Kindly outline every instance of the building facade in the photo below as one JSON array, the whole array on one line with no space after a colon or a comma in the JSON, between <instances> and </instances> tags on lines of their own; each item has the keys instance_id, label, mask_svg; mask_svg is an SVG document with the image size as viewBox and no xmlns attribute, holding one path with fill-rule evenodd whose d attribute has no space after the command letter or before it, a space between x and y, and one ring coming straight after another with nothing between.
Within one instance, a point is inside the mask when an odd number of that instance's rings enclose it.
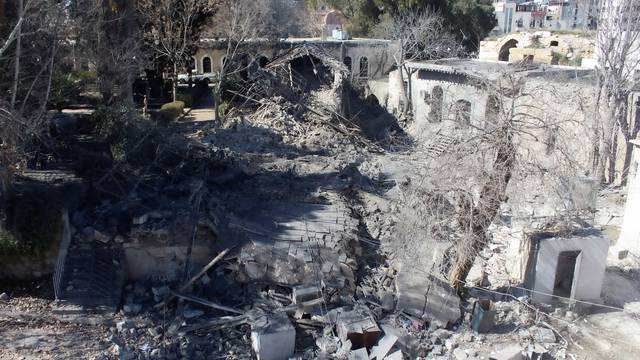
<instances>
[{"instance_id":1,"label":"building facade","mask_svg":"<svg viewBox=\"0 0 640 360\"><path fill-rule=\"evenodd\" d=\"M597 28L598 10L597 0L555 0L533 1L511 0L495 0L493 4L498 23L493 32L497 34L504 34L521 31L530 30L593 30Z\"/></svg>"},{"instance_id":2,"label":"building facade","mask_svg":"<svg viewBox=\"0 0 640 360\"><path fill-rule=\"evenodd\" d=\"M331 55L345 64L350 72L351 81L356 82L361 81L365 82L370 79L376 79L385 78L394 65L393 54L399 52L399 43L393 41L373 39L353 39L349 40L323 39L287 39L277 42L248 42L244 45L247 62L255 61L263 66L275 59L281 54L295 47L307 44L321 47ZM226 59L226 46L224 42L216 39L205 39L201 41L194 57L194 73L199 74L214 73L219 72Z\"/></svg>"}]
</instances>

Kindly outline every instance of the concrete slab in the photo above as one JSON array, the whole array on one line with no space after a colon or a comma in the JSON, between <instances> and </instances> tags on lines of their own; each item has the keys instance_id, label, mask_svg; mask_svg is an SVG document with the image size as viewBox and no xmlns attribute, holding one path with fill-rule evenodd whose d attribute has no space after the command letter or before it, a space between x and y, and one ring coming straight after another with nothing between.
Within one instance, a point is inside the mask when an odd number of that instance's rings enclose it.
<instances>
[{"instance_id":1,"label":"concrete slab","mask_svg":"<svg viewBox=\"0 0 640 360\"><path fill-rule=\"evenodd\" d=\"M296 334L295 329L289 320L286 315L280 314L274 315L264 315L251 324L251 330L252 347L256 355L258 360L283 360L288 359L293 356L295 348L295 338Z\"/></svg>"},{"instance_id":2,"label":"concrete slab","mask_svg":"<svg viewBox=\"0 0 640 360\"><path fill-rule=\"evenodd\" d=\"M401 310L420 318L445 326L456 321L461 315L459 305L459 298L453 288L444 281L433 276L427 275L413 271L403 271L401 269L396 278L397 300L396 309Z\"/></svg>"}]
</instances>

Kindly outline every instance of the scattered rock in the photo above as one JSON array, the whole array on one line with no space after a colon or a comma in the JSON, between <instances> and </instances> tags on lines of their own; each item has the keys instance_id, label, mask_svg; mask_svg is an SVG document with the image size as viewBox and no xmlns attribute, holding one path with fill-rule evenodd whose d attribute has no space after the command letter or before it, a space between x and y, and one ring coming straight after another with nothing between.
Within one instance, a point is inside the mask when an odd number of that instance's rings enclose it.
<instances>
[{"instance_id":1,"label":"scattered rock","mask_svg":"<svg viewBox=\"0 0 640 360\"><path fill-rule=\"evenodd\" d=\"M454 349L453 354L454 358L458 360L464 360L468 358L468 357L467 353L463 350L459 348L455 348L457 349Z\"/></svg>"},{"instance_id":2,"label":"scattered rock","mask_svg":"<svg viewBox=\"0 0 640 360\"><path fill-rule=\"evenodd\" d=\"M10 299L9 295L6 293L4 292L0 294L0 301L9 301Z\"/></svg>"}]
</instances>

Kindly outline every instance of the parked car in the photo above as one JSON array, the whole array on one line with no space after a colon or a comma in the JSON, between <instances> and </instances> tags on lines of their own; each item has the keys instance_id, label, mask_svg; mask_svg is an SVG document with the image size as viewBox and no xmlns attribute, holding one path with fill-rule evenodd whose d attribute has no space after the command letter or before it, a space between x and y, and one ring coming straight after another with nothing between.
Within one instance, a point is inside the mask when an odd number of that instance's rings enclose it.
<instances>
[{"instance_id":1,"label":"parked car","mask_svg":"<svg viewBox=\"0 0 640 360\"><path fill-rule=\"evenodd\" d=\"M191 80L194 82L198 82L203 81L207 83L207 84L212 82L217 78L217 74L215 73L206 73L202 74L191 74ZM185 84L189 82L189 74L179 74L178 77L178 83L183 84Z\"/></svg>"}]
</instances>

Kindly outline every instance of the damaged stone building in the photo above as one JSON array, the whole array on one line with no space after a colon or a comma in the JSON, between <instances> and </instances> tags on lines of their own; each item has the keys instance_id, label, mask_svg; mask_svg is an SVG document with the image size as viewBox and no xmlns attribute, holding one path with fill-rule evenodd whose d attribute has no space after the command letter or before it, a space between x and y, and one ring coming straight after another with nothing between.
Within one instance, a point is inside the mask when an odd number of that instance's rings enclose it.
<instances>
[{"instance_id":1,"label":"damaged stone building","mask_svg":"<svg viewBox=\"0 0 640 360\"><path fill-rule=\"evenodd\" d=\"M247 49L243 51L246 58L241 60L248 64L254 62L263 67L287 51L293 48L306 45L319 47L335 58L343 62L350 71L350 80L354 82L365 82L369 79L378 79L386 77L391 68L395 65L393 54L398 52L399 43L387 40L369 39L350 39L352 40L301 38L288 38L281 41L273 42L257 40L248 42L242 46ZM226 53L226 42L222 40L210 39L202 39L194 57L194 73L201 74L219 72L225 59ZM312 67L311 63L307 62L306 66Z\"/></svg>"},{"instance_id":2,"label":"damaged stone building","mask_svg":"<svg viewBox=\"0 0 640 360\"><path fill-rule=\"evenodd\" d=\"M593 70L517 62L450 59L407 63L410 76L398 85L393 55L398 52L398 42L374 39L288 39L273 43L257 40L241 44L242 80L229 89L231 109L222 118L197 119L191 111L213 113L212 109L190 109L168 125L152 124L134 144L132 156L116 162L112 147L95 134L93 114L71 113L67 123L51 122L66 142L58 151L61 167L23 173L11 204L32 204L12 213L9 222L22 230L38 227L46 241L33 258L1 254L0 277L45 280L54 295L42 300L20 295L20 287L0 287L0 338L0 358L14 358L33 351L43 358L140 359L259 359L263 360L360 359L562 359L612 355L611 347L595 350L584 346L593 336L589 306L627 310L606 295L612 273L607 256L611 242L596 219L598 184L588 170L592 159L585 144L594 131ZM482 201L495 164L499 122L517 124L519 131L511 139L518 166L500 198L497 211L483 231L487 235L459 294L448 277L457 249L470 231L466 217ZM225 45L217 38L199 42L193 66L197 75L217 73L225 62ZM635 223L640 179L631 180L619 248L636 254L639 230Z\"/></svg>"}]
</instances>

